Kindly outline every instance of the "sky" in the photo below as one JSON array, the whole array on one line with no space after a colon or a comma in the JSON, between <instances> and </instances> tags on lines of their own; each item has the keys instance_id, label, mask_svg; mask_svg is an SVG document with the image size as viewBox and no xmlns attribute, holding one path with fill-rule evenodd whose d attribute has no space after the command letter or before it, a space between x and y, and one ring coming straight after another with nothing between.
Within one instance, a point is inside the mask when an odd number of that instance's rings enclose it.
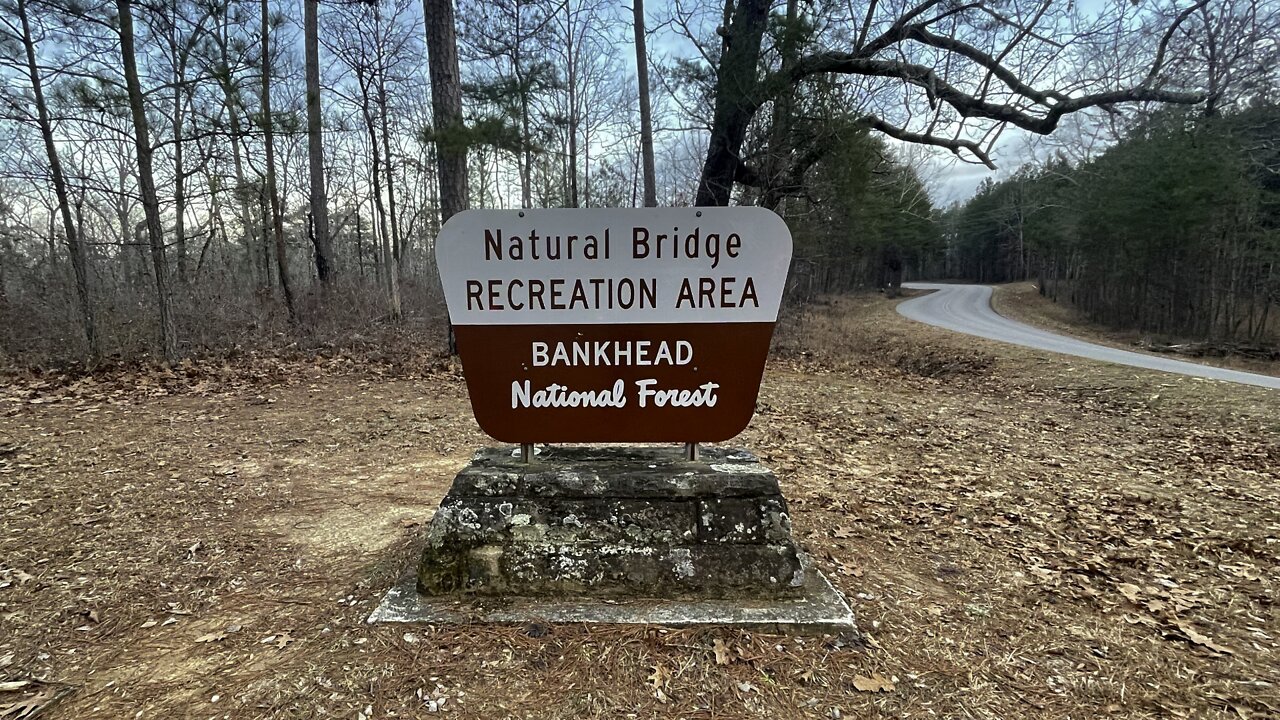
<instances>
[{"instance_id":1,"label":"sky","mask_svg":"<svg viewBox=\"0 0 1280 720\"><path fill-rule=\"evenodd\" d=\"M1000 179L1016 171L1023 164L1045 158L1051 150L1042 140L1016 128L1008 127L1004 132L990 155L998 168L994 171L978 163L961 161L948 151L932 148L924 150L903 147L902 143L890 140L902 149L902 154L910 157L935 202L943 206L970 198L984 179ZM694 45L668 25L663 25L661 21L672 16L677 0L647 0L646 15L648 19L650 62L668 64L679 58L693 58L699 55ZM620 43L631 38L630 6L620 5L613 33ZM1077 0L1077 6L1087 13L1102 13L1109 0ZM635 77L635 51L629 46L619 56L629 74ZM678 0L684 8L710 8L716 4L701 0ZM420 6L411 8L411 13L418 17L421 10ZM660 144L671 140L657 137Z\"/></svg>"}]
</instances>

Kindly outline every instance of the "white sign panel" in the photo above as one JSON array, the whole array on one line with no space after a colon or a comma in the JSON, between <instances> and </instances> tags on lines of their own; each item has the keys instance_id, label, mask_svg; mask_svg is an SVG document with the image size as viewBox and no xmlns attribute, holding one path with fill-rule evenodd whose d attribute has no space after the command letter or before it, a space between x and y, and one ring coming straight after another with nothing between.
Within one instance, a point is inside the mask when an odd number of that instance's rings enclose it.
<instances>
[{"instance_id":1,"label":"white sign panel","mask_svg":"<svg viewBox=\"0 0 1280 720\"><path fill-rule=\"evenodd\" d=\"M453 325L555 325L578 324L775 322L793 249L790 233L779 216L765 209L752 207L700 208L475 210L454 215L443 227L437 241L436 257Z\"/></svg>"}]
</instances>

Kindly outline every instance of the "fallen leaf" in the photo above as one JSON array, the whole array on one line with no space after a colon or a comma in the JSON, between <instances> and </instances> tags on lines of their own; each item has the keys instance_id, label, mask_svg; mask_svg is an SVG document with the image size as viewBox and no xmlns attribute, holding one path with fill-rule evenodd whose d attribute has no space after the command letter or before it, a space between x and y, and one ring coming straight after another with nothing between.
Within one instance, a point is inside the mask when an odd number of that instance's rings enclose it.
<instances>
[{"instance_id":1,"label":"fallen leaf","mask_svg":"<svg viewBox=\"0 0 1280 720\"><path fill-rule=\"evenodd\" d=\"M648 676L647 680L650 685L656 689L665 688L668 684L671 677L670 673L663 665L658 665L652 666L653 672Z\"/></svg>"},{"instance_id":2,"label":"fallen leaf","mask_svg":"<svg viewBox=\"0 0 1280 720\"><path fill-rule=\"evenodd\" d=\"M274 635L267 635L258 642L265 644L274 644L274 646L282 648L293 641L293 635L286 633L282 633ZM412 642L417 642L416 634ZM408 633L404 637L408 642Z\"/></svg>"},{"instance_id":3,"label":"fallen leaf","mask_svg":"<svg viewBox=\"0 0 1280 720\"><path fill-rule=\"evenodd\" d=\"M713 649L717 665L728 665L731 661L731 651L725 642L718 638L713 641Z\"/></svg>"},{"instance_id":4,"label":"fallen leaf","mask_svg":"<svg viewBox=\"0 0 1280 720\"><path fill-rule=\"evenodd\" d=\"M853 683L856 690L863 692L892 692L895 688L894 683L890 680L878 673L874 673L870 678L860 675L855 676Z\"/></svg>"},{"instance_id":5,"label":"fallen leaf","mask_svg":"<svg viewBox=\"0 0 1280 720\"><path fill-rule=\"evenodd\" d=\"M156 626L159 623L153 619L149 619L140 626L145 629Z\"/></svg>"},{"instance_id":6,"label":"fallen leaf","mask_svg":"<svg viewBox=\"0 0 1280 720\"><path fill-rule=\"evenodd\" d=\"M28 680L20 680L16 681L0 682L0 692L8 692L20 690L30 685L32 681Z\"/></svg>"},{"instance_id":7,"label":"fallen leaf","mask_svg":"<svg viewBox=\"0 0 1280 720\"><path fill-rule=\"evenodd\" d=\"M658 665L653 666L653 672L648 676L647 681L653 689L656 697L663 704L667 703L670 698L666 693L665 689L669 683L671 676L669 671L659 663Z\"/></svg>"},{"instance_id":8,"label":"fallen leaf","mask_svg":"<svg viewBox=\"0 0 1280 720\"><path fill-rule=\"evenodd\" d=\"M1203 646L1215 652L1223 654L1234 654L1233 650L1215 643L1212 639L1199 632L1187 622L1179 620L1176 624L1177 629L1189 640L1195 644Z\"/></svg>"},{"instance_id":9,"label":"fallen leaf","mask_svg":"<svg viewBox=\"0 0 1280 720\"><path fill-rule=\"evenodd\" d=\"M1116 586L1120 593L1130 602L1134 604L1139 604L1140 598L1140 588L1134 584L1128 583L1122 583Z\"/></svg>"}]
</instances>

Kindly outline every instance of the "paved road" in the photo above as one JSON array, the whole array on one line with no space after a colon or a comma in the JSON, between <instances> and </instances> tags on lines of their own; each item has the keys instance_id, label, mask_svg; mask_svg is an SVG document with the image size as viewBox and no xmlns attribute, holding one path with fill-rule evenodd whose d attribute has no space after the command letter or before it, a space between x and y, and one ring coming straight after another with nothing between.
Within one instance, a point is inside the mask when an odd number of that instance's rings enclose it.
<instances>
[{"instance_id":1,"label":"paved road","mask_svg":"<svg viewBox=\"0 0 1280 720\"><path fill-rule=\"evenodd\" d=\"M903 287L937 291L927 295L910 299L896 306L899 313L913 320L954 331L1027 347L1124 365L1270 388L1280 389L1280 377L1237 371L1122 350L1083 341L1046 331L999 315L991 307L992 288L988 286L921 283L908 283Z\"/></svg>"}]
</instances>

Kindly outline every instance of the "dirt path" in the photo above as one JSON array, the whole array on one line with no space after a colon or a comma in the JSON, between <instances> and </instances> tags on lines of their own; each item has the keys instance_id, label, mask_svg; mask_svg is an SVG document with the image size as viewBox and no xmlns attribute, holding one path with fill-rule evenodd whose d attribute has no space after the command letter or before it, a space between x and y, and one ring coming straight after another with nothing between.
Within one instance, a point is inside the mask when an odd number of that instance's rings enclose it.
<instances>
[{"instance_id":1,"label":"dirt path","mask_svg":"<svg viewBox=\"0 0 1280 720\"><path fill-rule=\"evenodd\" d=\"M362 622L393 578L411 562L422 527L456 470L484 439L473 425L455 369L422 367L383 377L352 362L130 376L73 384L10 381L0 399L0 681L46 681L0 695L0 706L43 692L59 699L49 718L203 717L701 717L968 716L984 718L1212 715L1262 717L1280 712L1275 570L1280 529L1280 410L1265 390L1075 363L994 344L960 342L926 326L904 328L887 300L840 301L791 322L767 375L756 422L739 440L777 469L792 507L797 536L852 602L871 646L836 638L784 638L734 632L562 627L371 628ZM893 689L866 692L877 672Z\"/></svg>"}]
</instances>

